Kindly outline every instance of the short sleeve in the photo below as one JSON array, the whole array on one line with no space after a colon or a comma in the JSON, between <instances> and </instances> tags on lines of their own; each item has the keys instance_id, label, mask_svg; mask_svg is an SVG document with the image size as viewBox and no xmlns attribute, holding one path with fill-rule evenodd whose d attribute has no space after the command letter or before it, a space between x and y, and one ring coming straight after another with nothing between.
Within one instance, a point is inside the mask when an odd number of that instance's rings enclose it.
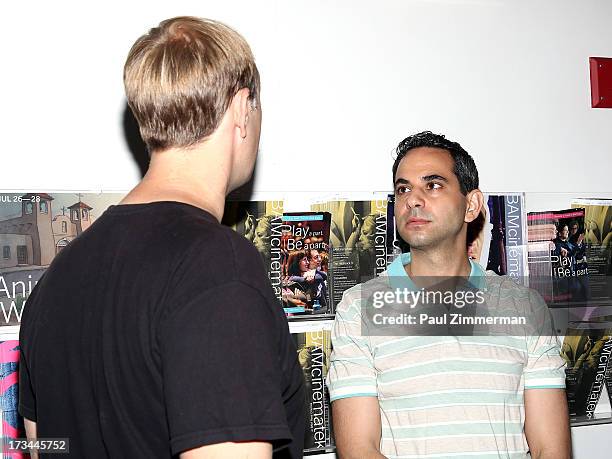
<instances>
[{"instance_id":1,"label":"short sleeve","mask_svg":"<svg viewBox=\"0 0 612 459\"><path fill-rule=\"evenodd\" d=\"M22 350L20 351L19 362L19 394L18 411L20 415L32 421L37 421L36 412L36 401L30 378L30 372Z\"/></svg>"},{"instance_id":2,"label":"short sleeve","mask_svg":"<svg viewBox=\"0 0 612 459\"><path fill-rule=\"evenodd\" d=\"M330 366L328 374L328 384L331 402L344 398L363 396L377 396L377 390L376 373L368 337L361 336L361 311L358 299L352 299L345 294L337 309L334 325L332 331L332 344L333 348L330 360Z\"/></svg>"},{"instance_id":3,"label":"short sleeve","mask_svg":"<svg viewBox=\"0 0 612 459\"><path fill-rule=\"evenodd\" d=\"M160 326L160 347L164 393L173 454L209 444L255 440L271 442L276 449L290 442L292 438L283 403L278 324L264 297L258 290L236 280L204 292L183 305L173 305Z\"/></svg>"},{"instance_id":4,"label":"short sleeve","mask_svg":"<svg viewBox=\"0 0 612 459\"><path fill-rule=\"evenodd\" d=\"M527 338L528 361L524 369L525 381L525 389L565 388L565 362L560 354L560 344L553 328L550 312L546 304L539 294L532 290L530 294L530 302L533 308L533 312L536 323L534 330Z\"/></svg>"}]
</instances>

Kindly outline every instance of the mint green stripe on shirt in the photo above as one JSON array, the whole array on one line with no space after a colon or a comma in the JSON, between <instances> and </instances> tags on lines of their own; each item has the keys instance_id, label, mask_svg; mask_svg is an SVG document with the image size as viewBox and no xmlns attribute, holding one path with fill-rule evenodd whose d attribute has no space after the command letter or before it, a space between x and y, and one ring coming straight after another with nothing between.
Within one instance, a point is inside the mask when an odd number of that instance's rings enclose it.
<instances>
[{"instance_id":1,"label":"mint green stripe on shirt","mask_svg":"<svg viewBox=\"0 0 612 459\"><path fill-rule=\"evenodd\" d=\"M470 361L453 359L454 360L443 360L435 362L416 363L407 368L388 370L378 376L378 380L382 383L388 383L409 378L411 377L429 375L433 373L448 372L460 372L468 369L472 372L480 372L484 378L487 373L501 373L511 375L517 374L517 367L515 363L494 362L490 361L474 359Z\"/></svg>"}]
</instances>

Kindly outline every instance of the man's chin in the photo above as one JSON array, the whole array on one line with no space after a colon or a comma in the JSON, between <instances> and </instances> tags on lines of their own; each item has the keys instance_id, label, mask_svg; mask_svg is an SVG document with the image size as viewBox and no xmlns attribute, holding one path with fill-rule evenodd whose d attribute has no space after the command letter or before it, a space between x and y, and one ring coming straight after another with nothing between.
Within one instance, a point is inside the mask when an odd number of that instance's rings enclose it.
<instances>
[{"instance_id":1,"label":"man's chin","mask_svg":"<svg viewBox=\"0 0 612 459\"><path fill-rule=\"evenodd\" d=\"M432 245L432 241L431 241L427 238L407 238L403 237L404 241L408 243L411 248L418 249L424 249L429 247Z\"/></svg>"},{"instance_id":2,"label":"man's chin","mask_svg":"<svg viewBox=\"0 0 612 459\"><path fill-rule=\"evenodd\" d=\"M433 247L437 247L441 243L445 241L445 238L437 234L433 234L430 232L407 232L409 233L404 235L400 234L403 240L409 244L411 248L420 249L425 249Z\"/></svg>"}]
</instances>

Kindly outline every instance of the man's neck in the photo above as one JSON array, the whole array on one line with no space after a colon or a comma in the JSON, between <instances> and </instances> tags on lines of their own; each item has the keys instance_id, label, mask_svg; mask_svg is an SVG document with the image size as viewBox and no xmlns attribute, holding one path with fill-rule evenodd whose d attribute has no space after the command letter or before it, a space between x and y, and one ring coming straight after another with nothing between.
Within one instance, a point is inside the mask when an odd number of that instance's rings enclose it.
<instances>
[{"instance_id":1,"label":"man's neck","mask_svg":"<svg viewBox=\"0 0 612 459\"><path fill-rule=\"evenodd\" d=\"M411 262L405 266L406 273L411 277L469 277L471 271L471 267L465 247L460 246L458 249L450 250L445 250L441 249L435 250L427 250L411 249Z\"/></svg>"},{"instance_id":2,"label":"man's neck","mask_svg":"<svg viewBox=\"0 0 612 459\"><path fill-rule=\"evenodd\" d=\"M153 153L148 171L139 184L122 200L120 204L133 204L163 201L173 201L185 203L198 207L212 214L217 220L221 221L226 197L230 186L231 155L220 145L210 142L189 149L175 148Z\"/></svg>"}]
</instances>

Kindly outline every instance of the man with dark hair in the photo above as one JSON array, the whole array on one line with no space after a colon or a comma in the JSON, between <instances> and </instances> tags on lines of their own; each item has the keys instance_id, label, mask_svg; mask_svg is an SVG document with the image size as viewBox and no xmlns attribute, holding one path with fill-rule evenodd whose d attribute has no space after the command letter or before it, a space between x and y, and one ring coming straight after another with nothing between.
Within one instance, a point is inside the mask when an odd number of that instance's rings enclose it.
<instances>
[{"instance_id":1,"label":"man with dark hair","mask_svg":"<svg viewBox=\"0 0 612 459\"><path fill-rule=\"evenodd\" d=\"M584 230L581 231L580 225L577 220L572 220L569 224L569 242L576 248L575 255L576 261L583 260L586 252L586 245L584 241Z\"/></svg>"},{"instance_id":2,"label":"man with dark hair","mask_svg":"<svg viewBox=\"0 0 612 459\"><path fill-rule=\"evenodd\" d=\"M451 457L471 458L498 457L570 459L569 421L564 389L565 375L558 342L552 334L546 306L538 295L507 278L485 270L469 258L466 250L467 226L481 215L483 196L478 187L478 173L472 157L458 144L430 132L423 132L407 138L399 144L393 170L396 225L401 237L410 245L410 252L399 256L381 277L347 290L338 308L332 336L333 348L328 375L336 442L341 457L362 459L392 457L446 458ZM467 336L455 333L419 334L407 324L401 331L404 336L386 336L375 329L368 317L368 292L385 293L380 289L408 284L413 291L427 291L440 278L451 282L453 287L467 283L478 287L486 300L487 312L504 311L522 312L529 303L538 314L537 329L520 328L521 334ZM396 303L389 304L392 312L409 310ZM422 312L435 305L421 304ZM447 308L464 306L451 304Z\"/></svg>"},{"instance_id":3,"label":"man with dark hair","mask_svg":"<svg viewBox=\"0 0 612 459\"><path fill-rule=\"evenodd\" d=\"M575 253L576 248L570 240L570 232L568 224L562 224L559 228L558 235L553 241L555 245L555 249L553 253L564 258L568 257L572 257ZM573 265L572 268L573 271Z\"/></svg>"},{"instance_id":4,"label":"man with dark hair","mask_svg":"<svg viewBox=\"0 0 612 459\"><path fill-rule=\"evenodd\" d=\"M463 195L467 195L468 192L477 189L479 185L479 181L478 172L473 158L463 149L459 143L448 140L442 135L438 135L428 131L424 131L408 137L401 141L396 150L396 157L392 169L393 177L395 178L399 166L403 158L412 150L419 148L432 148L444 150L450 155L454 163L453 172L459 183L460 190Z\"/></svg>"},{"instance_id":5,"label":"man with dark hair","mask_svg":"<svg viewBox=\"0 0 612 459\"><path fill-rule=\"evenodd\" d=\"M246 239L220 224L226 194L247 182L253 172L260 134L259 74L248 44L236 31L216 21L187 17L166 20L136 41L125 64L124 79L128 101L152 157L145 178L116 206L111 206L91 227L60 252L33 291L24 310L20 336L21 351L19 412L25 417L28 437L69 438L70 456L78 458L272 458L302 458L304 427L304 381L286 319L269 283L259 253Z\"/></svg>"},{"instance_id":6,"label":"man with dark hair","mask_svg":"<svg viewBox=\"0 0 612 459\"><path fill-rule=\"evenodd\" d=\"M571 220L568 225L569 229L569 234L570 242L575 243L576 240L579 234L580 225L579 224L577 220Z\"/></svg>"}]
</instances>

